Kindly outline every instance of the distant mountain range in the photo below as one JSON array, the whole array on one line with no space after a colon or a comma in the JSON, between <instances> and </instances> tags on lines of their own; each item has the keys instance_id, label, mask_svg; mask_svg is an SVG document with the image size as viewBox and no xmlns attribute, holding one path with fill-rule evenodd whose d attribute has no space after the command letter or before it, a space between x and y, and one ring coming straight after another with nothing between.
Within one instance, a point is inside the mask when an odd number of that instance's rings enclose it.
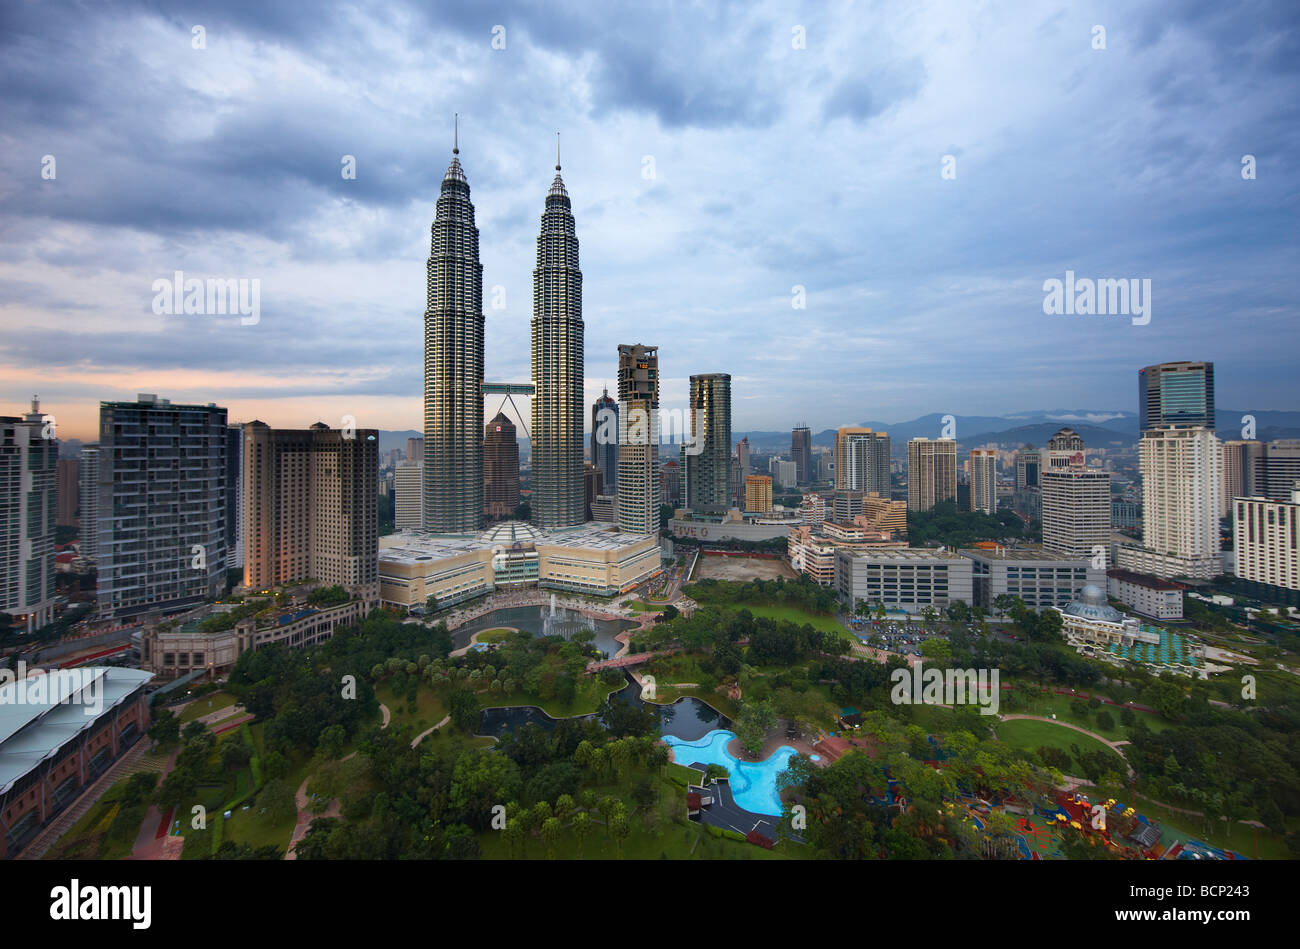
<instances>
[{"instance_id":1,"label":"distant mountain range","mask_svg":"<svg viewBox=\"0 0 1300 949\"><path fill-rule=\"evenodd\" d=\"M956 440L963 448L992 443L1008 448L1029 444L1043 448L1054 433L1064 427L1073 428L1090 447L1132 447L1138 439L1139 416L1135 412L1070 409L1028 411L1005 416L954 416ZM1220 437L1226 439L1241 438L1242 416L1254 415L1257 439L1264 441L1300 437L1300 411L1255 411L1222 409L1216 412L1216 427ZM938 438L943 429L945 417L943 413L932 413L915 419L899 422L865 421L857 424L890 434L894 454L905 454L907 441L915 437ZM748 436L752 451L789 453L791 431L737 431L732 432L733 444ZM420 431L380 431L380 452L404 447L408 437L421 437ZM834 447L835 429L826 428L813 434L813 445ZM521 458L528 458L530 451L529 440L519 436Z\"/></svg>"}]
</instances>

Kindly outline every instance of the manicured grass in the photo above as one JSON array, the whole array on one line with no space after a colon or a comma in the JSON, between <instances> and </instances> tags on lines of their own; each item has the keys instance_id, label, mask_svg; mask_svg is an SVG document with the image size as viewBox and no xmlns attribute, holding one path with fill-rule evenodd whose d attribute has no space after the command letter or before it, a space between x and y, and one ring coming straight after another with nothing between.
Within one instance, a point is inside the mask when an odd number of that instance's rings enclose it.
<instances>
[{"instance_id":1,"label":"manicured grass","mask_svg":"<svg viewBox=\"0 0 1300 949\"><path fill-rule=\"evenodd\" d=\"M237 700L234 695L223 692L216 692L208 695L202 696L185 707L179 716L179 722L183 725L200 717L234 705Z\"/></svg>"},{"instance_id":2,"label":"manicured grass","mask_svg":"<svg viewBox=\"0 0 1300 949\"><path fill-rule=\"evenodd\" d=\"M666 604L664 603L655 604L637 600L625 601L621 604L627 608L637 612L657 612L662 610Z\"/></svg>"},{"instance_id":3,"label":"manicured grass","mask_svg":"<svg viewBox=\"0 0 1300 949\"><path fill-rule=\"evenodd\" d=\"M376 689L376 695L380 702L388 708L391 716L390 727L409 725L418 733L436 724L446 716L448 710L442 696L426 683L421 682L416 693L417 700L415 709L411 710L406 701L405 695L397 696L389 685L382 685Z\"/></svg>"},{"instance_id":4,"label":"manicured grass","mask_svg":"<svg viewBox=\"0 0 1300 949\"><path fill-rule=\"evenodd\" d=\"M1230 825L1221 820L1213 821L1210 832L1206 833L1207 822L1202 818L1175 812L1140 794L1132 805L1141 813L1151 819L1159 819L1166 832L1164 837L1171 845L1173 840L1199 840L1224 849L1229 849L1252 859L1256 857L1256 844L1260 859L1294 859L1292 855L1282 839L1266 829L1260 829L1234 822Z\"/></svg>"},{"instance_id":5,"label":"manicured grass","mask_svg":"<svg viewBox=\"0 0 1300 949\"><path fill-rule=\"evenodd\" d=\"M1071 697L1054 693L1041 693L1036 697L1031 697L1027 708L1016 708L1017 713L1037 715L1049 718L1054 713L1058 720L1078 725L1102 735L1112 741L1126 740L1128 727L1121 722L1121 708L1113 705L1103 705L1098 709L1088 709L1084 716L1076 716L1070 706ZM1151 732L1160 732L1171 726L1157 714L1131 709L1136 717L1144 722ZM1114 727L1107 729L1099 727L1096 720L1097 713L1103 710L1108 711L1114 722ZM1009 711L1004 705L1003 712Z\"/></svg>"},{"instance_id":6,"label":"manicured grass","mask_svg":"<svg viewBox=\"0 0 1300 949\"><path fill-rule=\"evenodd\" d=\"M499 642L504 640L515 634L516 630L505 628L493 628L479 632L474 638L476 642L483 643L490 643Z\"/></svg>"},{"instance_id":7,"label":"manicured grass","mask_svg":"<svg viewBox=\"0 0 1300 949\"><path fill-rule=\"evenodd\" d=\"M820 631L836 633L854 642L858 642L857 638L831 615L813 613L793 605L760 605L744 603L746 604L727 604L721 608L736 610L747 609L753 616L789 621L801 626L807 624ZM716 607L720 604L708 604Z\"/></svg>"},{"instance_id":8,"label":"manicured grass","mask_svg":"<svg viewBox=\"0 0 1300 949\"><path fill-rule=\"evenodd\" d=\"M585 675L578 679L573 702L566 703L554 698L544 700L536 694L520 691L508 696L503 692L495 693L484 691L476 693L480 706L484 708L531 705L539 707L555 718L595 713L611 692L621 689L624 685L610 686L600 681L599 676Z\"/></svg>"},{"instance_id":9,"label":"manicured grass","mask_svg":"<svg viewBox=\"0 0 1300 949\"><path fill-rule=\"evenodd\" d=\"M1101 750L1120 759L1121 757L1106 745L1082 733L1055 723L1021 719L997 723L996 730L998 739L1011 747L1028 751L1035 751L1042 746L1053 747L1069 753L1072 745L1077 745L1084 753ZM1117 760L1116 767L1121 776L1126 773L1122 760Z\"/></svg>"}]
</instances>

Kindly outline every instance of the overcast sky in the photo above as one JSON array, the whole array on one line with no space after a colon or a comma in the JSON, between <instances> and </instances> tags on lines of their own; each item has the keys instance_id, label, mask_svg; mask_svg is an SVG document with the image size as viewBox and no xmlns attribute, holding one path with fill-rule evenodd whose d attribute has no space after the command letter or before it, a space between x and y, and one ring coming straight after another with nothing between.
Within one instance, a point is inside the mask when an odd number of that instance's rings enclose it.
<instances>
[{"instance_id":1,"label":"overcast sky","mask_svg":"<svg viewBox=\"0 0 1300 949\"><path fill-rule=\"evenodd\" d=\"M581 244L589 401L614 377L618 343L658 344L665 406L682 406L690 373L731 372L735 430L905 420L928 412L998 414L1033 408L1136 409L1136 369L1159 360L1214 359L1221 408L1298 409L1300 10L1293 2L688 4L345 3L10 3L0 11L0 414L17 414L37 392L64 437L93 438L98 401L143 393L228 406L232 418L296 427L353 414L361 427L422 428L422 329L430 223L450 152L454 111L481 238L489 381L527 381L535 239L553 168L556 130ZM154 281L181 270L188 277L260 280L260 319L154 313ZM1151 318L1044 314L1044 280L1081 277L1152 280ZM342 177L343 155L355 156L356 179ZM1242 178L1244 155L1254 156L1256 178Z\"/></svg>"}]
</instances>

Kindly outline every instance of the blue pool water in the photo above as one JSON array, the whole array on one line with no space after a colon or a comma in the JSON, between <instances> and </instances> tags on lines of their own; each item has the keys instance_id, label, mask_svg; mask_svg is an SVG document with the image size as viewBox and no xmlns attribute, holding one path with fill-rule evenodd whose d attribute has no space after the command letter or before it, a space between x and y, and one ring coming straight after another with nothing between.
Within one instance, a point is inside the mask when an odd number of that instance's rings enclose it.
<instances>
[{"instance_id":1,"label":"blue pool water","mask_svg":"<svg viewBox=\"0 0 1300 949\"><path fill-rule=\"evenodd\" d=\"M726 730L714 730L694 741L686 741L671 735L664 735L663 740L673 748L676 763L687 765L698 763L702 765L715 764L728 768L731 793L739 806L754 813L776 816L781 814L782 809L776 785L777 776L786 769L789 761L797 752L791 746L781 746L765 762L741 762L726 751L726 746L735 736L733 732Z\"/></svg>"}]
</instances>

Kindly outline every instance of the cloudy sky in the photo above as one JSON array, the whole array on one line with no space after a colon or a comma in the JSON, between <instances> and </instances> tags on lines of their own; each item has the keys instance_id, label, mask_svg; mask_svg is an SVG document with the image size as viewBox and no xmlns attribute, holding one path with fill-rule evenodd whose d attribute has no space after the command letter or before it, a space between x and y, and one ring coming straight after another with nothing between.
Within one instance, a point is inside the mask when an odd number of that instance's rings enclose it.
<instances>
[{"instance_id":1,"label":"cloudy sky","mask_svg":"<svg viewBox=\"0 0 1300 949\"><path fill-rule=\"evenodd\" d=\"M690 373L731 372L736 430L908 419L928 412L998 414L1033 408L1136 409L1136 368L1168 359L1215 359L1219 406L1240 410L1299 409L1297 283L1300 272L1300 13L1293 2L925 3L546 4L357 2L9 3L0 12L0 414L16 414L36 392L65 437L93 438L98 401L143 393L228 406L232 418L296 427L353 414L361 427L421 428L422 326L430 224L459 111L461 156L476 206L484 271L488 380L527 381L535 241L559 131L581 246L589 399L613 376L618 343L659 345L665 406L682 406ZM260 280L260 318L155 314L153 284L180 269L188 277ZM1044 280L1081 277L1151 280L1151 318L1044 314ZM341 174L346 155L355 156L355 179Z\"/></svg>"}]
</instances>

